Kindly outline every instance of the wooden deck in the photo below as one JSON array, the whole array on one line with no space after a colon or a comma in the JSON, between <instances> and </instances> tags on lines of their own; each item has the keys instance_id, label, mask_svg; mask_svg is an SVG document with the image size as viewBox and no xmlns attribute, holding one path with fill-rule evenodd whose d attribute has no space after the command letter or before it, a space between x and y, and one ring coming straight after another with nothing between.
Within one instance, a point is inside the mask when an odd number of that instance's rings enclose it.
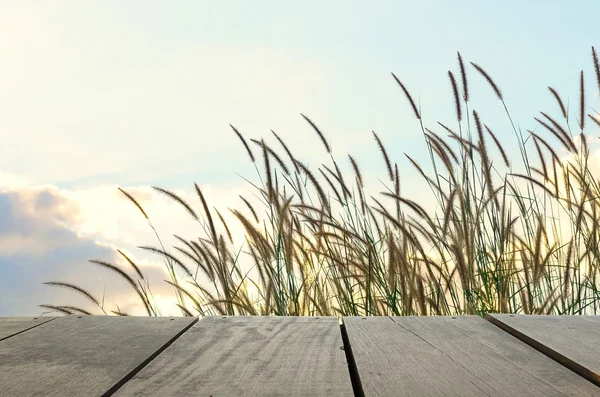
<instances>
[{"instance_id":1,"label":"wooden deck","mask_svg":"<svg viewBox=\"0 0 600 397\"><path fill-rule=\"evenodd\" d=\"M283 396L600 396L600 316L557 316L491 315L484 319L475 316L455 317L344 317L341 325L337 317L205 317L201 318L74 316L51 318L0 318L0 396Z\"/></svg>"}]
</instances>

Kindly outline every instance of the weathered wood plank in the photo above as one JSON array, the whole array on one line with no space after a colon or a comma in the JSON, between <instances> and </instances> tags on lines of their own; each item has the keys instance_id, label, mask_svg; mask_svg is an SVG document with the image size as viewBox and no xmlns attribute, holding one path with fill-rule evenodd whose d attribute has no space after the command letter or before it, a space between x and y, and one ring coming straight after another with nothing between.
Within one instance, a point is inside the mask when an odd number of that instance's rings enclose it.
<instances>
[{"instance_id":1,"label":"weathered wood plank","mask_svg":"<svg viewBox=\"0 0 600 397\"><path fill-rule=\"evenodd\" d=\"M526 396L600 396L600 389L586 380L481 318L477 316L459 317L347 317L343 319L365 396Z\"/></svg>"},{"instance_id":2,"label":"weathered wood plank","mask_svg":"<svg viewBox=\"0 0 600 397\"><path fill-rule=\"evenodd\" d=\"M116 386L147 362L156 353L196 320L191 318L169 318L94 316L65 316L28 331L12 337L0 343L0 395L8 396L99 396Z\"/></svg>"},{"instance_id":3,"label":"weathered wood plank","mask_svg":"<svg viewBox=\"0 0 600 397\"><path fill-rule=\"evenodd\" d=\"M600 387L600 316L569 316L527 315L494 314L486 316L488 320L528 344L574 371Z\"/></svg>"},{"instance_id":4,"label":"weathered wood plank","mask_svg":"<svg viewBox=\"0 0 600 397\"><path fill-rule=\"evenodd\" d=\"M212 317L202 318L180 338L117 391L116 396L299 396L352 396L353 394L337 317Z\"/></svg>"},{"instance_id":5,"label":"weathered wood plank","mask_svg":"<svg viewBox=\"0 0 600 397\"><path fill-rule=\"evenodd\" d=\"M57 317L0 317L0 341L4 340L33 328L37 327L43 324L56 318Z\"/></svg>"}]
</instances>

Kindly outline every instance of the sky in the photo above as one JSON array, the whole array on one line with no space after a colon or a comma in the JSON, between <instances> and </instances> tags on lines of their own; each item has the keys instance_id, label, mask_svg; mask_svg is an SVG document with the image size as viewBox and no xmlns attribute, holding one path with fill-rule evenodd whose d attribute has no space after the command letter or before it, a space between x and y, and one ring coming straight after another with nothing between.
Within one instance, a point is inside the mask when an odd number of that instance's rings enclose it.
<instances>
[{"instance_id":1,"label":"sky","mask_svg":"<svg viewBox=\"0 0 600 397\"><path fill-rule=\"evenodd\" d=\"M552 86L570 103L573 116L577 109L580 69L586 71L587 111L599 110L598 89L594 78L590 46L600 47L593 30L600 10L599 2L523 1L486 2L474 1L305 1L297 3L277 1L86 1L0 1L0 316L36 316L45 311L38 304L77 304L85 302L71 292L42 285L47 281L65 281L84 286L98 297L105 296L107 307L143 315L143 311L125 281L87 261L94 258L127 268L116 249L128 253L151 279L163 314L179 314L170 288L161 280L167 278L161 259L136 247L157 244L156 238L137 209L117 189L124 188L144 205L167 248L176 244L173 233L190 239L205 236L201 228L175 203L153 191L151 185L173 190L189 201L200 213L201 205L194 193L194 182L200 186L209 203L219 209L232 228L239 248L244 234L226 208L243 209L239 194L250 200L255 192L247 180L261 183L243 146L228 124L232 124L247 138L262 139L276 147L273 129L311 169L330 160L319 139L299 113L309 116L321 129L343 171L352 172L346 153L352 154L365 174L367 191L375 195L384 189L386 170L371 131L376 132L399 167L404 194L430 206L434 199L405 156L405 152L427 168L428 154L421 129L392 72L401 79L421 109L424 125L441 134L437 121L457 125L447 70L459 75L456 53L484 68L501 88L513 121L524 130L539 128L534 119L542 110L558 117L559 111L547 87ZM469 65L468 74L472 105L518 161L518 151L510 123L500 102L480 75ZM590 122L585 133L597 141L598 132Z\"/></svg>"}]
</instances>

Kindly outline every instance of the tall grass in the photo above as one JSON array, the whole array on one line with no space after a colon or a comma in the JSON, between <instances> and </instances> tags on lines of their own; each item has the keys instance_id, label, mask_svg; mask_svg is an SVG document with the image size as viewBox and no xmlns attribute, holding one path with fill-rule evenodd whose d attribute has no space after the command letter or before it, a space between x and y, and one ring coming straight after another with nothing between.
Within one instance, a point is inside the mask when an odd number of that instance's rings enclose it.
<instances>
[{"instance_id":1,"label":"tall grass","mask_svg":"<svg viewBox=\"0 0 600 397\"><path fill-rule=\"evenodd\" d=\"M405 85L396 75L392 75L410 105L428 148L433 174L429 175L419 163L406 154L409 163L427 183L438 206L433 214L401 192L398 162L393 163L377 133L372 132L391 186L378 197L366 197L363 173L352 155L347 155L354 174L343 175L321 130L309 117L302 115L319 138L332 163L313 170L297 158L273 130L280 152L262 140L246 139L235 127L231 127L257 171L263 187L255 186L266 208L266 219L259 219L258 212L243 195L241 209L230 210L245 230L245 254L253 261L251 272L242 271L239 250L236 254L229 226L217 209L211 210L198 184L193 185L201 205L200 213L175 193L154 186L155 190L175 201L203 228L205 237L191 240L175 235L180 244L168 253L143 207L125 190L120 191L133 203L155 231L160 247L139 247L163 257L177 305L184 315L450 315L498 313L597 314L600 295L598 279L600 231L600 185L588 167L589 150L584 126L600 127L600 118L586 113L583 70L580 75L579 107L573 124L557 90L548 86L560 112L556 119L543 112L536 119L544 132L523 131L515 126L499 86L481 66L470 62L475 76L468 76L462 56L458 53L458 74L447 71L457 119L451 126L440 123L435 127L425 127L420 112ZM470 101L468 77L490 86L509 120L521 155L511 159L492 128L486 124ZM134 261L119 251L130 266L128 270L97 260L90 261L113 272L128 282L149 316L160 314L148 282ZM66 313L106 312L103 306L91 293L73 284L53 281L48 286L68 288L86 298L95 309L50 305L41 306ZM597 54L592 46L595 79L600 91L600 69ZM568 151L569 161L560 160L559 151ZM251 299L250 285L258 291L258 299ZM568 218L568 234L560 220ZM389 211L383 202L391 203L395 210ZM110 312L126 316L118 307ZM503 161L493 162L493 153ZM522 165L524 173L513 171Z\"/></svg>"}]
</instances>

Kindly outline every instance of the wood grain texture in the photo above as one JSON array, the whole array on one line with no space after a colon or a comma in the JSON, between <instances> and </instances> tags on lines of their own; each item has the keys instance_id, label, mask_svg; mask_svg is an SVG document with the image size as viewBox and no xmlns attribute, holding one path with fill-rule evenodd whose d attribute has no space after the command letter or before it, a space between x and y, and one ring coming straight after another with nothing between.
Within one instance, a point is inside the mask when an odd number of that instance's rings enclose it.
<instances>
[{"instance_id":1,"label":"wood grain texture","mask_svg":"<svg viewBox=\"0 0 600 397\"><path fill-rule=\"evenodd\" d=\"M120 382L195 320L191 318L167 318L95 316L65 316L0 342L0 396L100 396Z\"/></svg>"},{"instance_id":2,"label":"wood grain texture","mask_svg":"<svg viewBox=\"0 0 600 397\"><path fill-rule=\"evenodd\" d=\"M354 396L342 344L341 334L337 317L212 317L202 318L180 338L116 392L115 396L212 396L217 397L256 396Z\"/></svg>"},{"instance_id":3,"label":"wood grain texture","mask_svg":"<svg viewBox=\"0 0 600 397\"><path fill-rule=\"evenodd\" d=\"M515 336L599 386L600 386L600 316L564 316L495 314L486 316L489 321Z\"/></svg>"},{"instance_id":4,"label":"wood grain texture","mask_svg":"<svg viewBox=\"0 0 600 397\"><path fill-rule=\"evenodd\" d=\"M7 339L13 336L34 328L39 326L49 321L56 319L56 317L0 317L0 341Z\"/></svg>"},{"instance_id":5,"label":"wood grain texture","mask_svg":"<svg viewBox=\"0 0 600 397\"><path fill-rule=\"evenodd\" d=\"M355 362L365 396L476 396L600 396L600 389L576 374L478 316L458 317L343 317Z\"/></svg>"}]
</instances>

